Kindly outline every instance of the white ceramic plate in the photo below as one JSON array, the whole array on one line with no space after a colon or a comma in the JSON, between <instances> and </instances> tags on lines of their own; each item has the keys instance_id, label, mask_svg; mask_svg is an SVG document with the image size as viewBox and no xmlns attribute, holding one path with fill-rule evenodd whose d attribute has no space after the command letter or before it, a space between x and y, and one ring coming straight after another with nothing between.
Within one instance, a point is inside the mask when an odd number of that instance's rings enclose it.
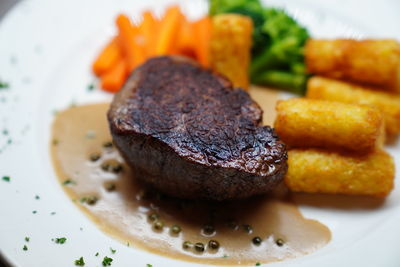
<instances>
[{"instance_id":1,"label":"white ceramic plate","mask_svg":"<svg viewBox=\"0 0 400 267\"><path fill-rule=\"evenodd\" d=\"M177 261L127 247L104 234L76 208L63 191L55 178L48 151L50 127L54 111L65 107L72 103L84 103L111 100L111 95L99 91L89 92L86 88L94 79L90 71L90 63L101 47L114 31L113 20L116 14L122 11L136 16L145 8L151 7L159 12L171 1L93 0L72 0L66 1L34 0L22 2L7 15L0 25L0 79L10 83L10 89L0 91L0 176L10 176L11 182L0 181L0 251L7 261L16 266L74 266L74 260L83 256L87 266L101 266L101 259L95 256L96 251L103 255L110 254L110 247L116 248L117 253L111 256L114 260L112 266L145 266L149 263L155 266L190 266L188 262ZM311 197L300 195L296 197L305 216L319 220L331 229L334 238L327 246L313 254L301 258L268 265L273 266L400 266L400 255L397 250L400 239L400 202L399 177L396 177L396 188L383 204L366 198L334 197L319 197L317 202ZM292 2L280 0L271 2L285 7L311 30L313 37L362 37L372 33L366 27L358 26L352 19L336 15L331 11L317 8L304 2ZM207 9L205 1L181 1L186 12L193 18L201 16ZM387 148L395 158L396 166L400 166L400 148L398 144ZM69 240L63 245L55 245L51 238L66 236ZM29 242L23 241L26 236L31 237ZM26 252L22 249L25 244L29 247Z\"/></svg>"}]
</instances>

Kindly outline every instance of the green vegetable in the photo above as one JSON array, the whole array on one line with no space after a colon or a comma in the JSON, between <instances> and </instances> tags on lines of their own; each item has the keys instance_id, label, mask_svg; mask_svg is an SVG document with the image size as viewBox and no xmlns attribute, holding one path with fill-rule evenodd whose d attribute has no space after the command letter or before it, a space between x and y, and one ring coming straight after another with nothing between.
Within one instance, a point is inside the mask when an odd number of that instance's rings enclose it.
<instances>
[{"instance_id":1,"label":"green vegetable","mask_svg":"<svg viewBox=\"0 0 400 267\"><path fill-rule=\"evenodd\" d=\"M3 176L2 179L3 181L10 182L10 180L11 180L9 176Z\"/></svg>"},{"instance_id":2,"label":"green vegetable","mask_svg":"<svg viewBox=\"0 0 400 267\"><path fill-rule=\"evenodd\" d=\"M25 251L29 250L28 249L28 248L25 244L23 247L24 252Z\"/></svg>"},{"instance_id":3,"label":"green vegetable","mask_svg":"<svg viewBox=\"0 0 400 267\"><path fill-rule=\"evenodd\" d=\"M30 238L29 237L25 237L25 241L28 242L30 241Z\"/></svg>"},{"instance_id":4,"label":"green vegetable","mask_svg":"<svg viewBox=\"0 0 400 267\"><path fill-rule=\"evenodd\" d=\"M77 260L75 260L75 265L78 266L84 266L85 264L83 257L81 257Z\"/></svg>"},{"instance_id":5,"label":"green vegetable","mask_svg":"<svg viewBox=\"0 0 400 267\"><path fill-rule=\"evenodd\" d=\"M283 10L276 8L267 8L262 6L259 0L210 0L210 15L214 15L224 13L236 13L249 16L253 21L254 26L253 33L253 38L252 59L250 67L250 78L253 83L263 85L267 85L289 90L298 94L304 94L307 80L307 75L305 71L304 56L304 46L306 41L309 37L307 30L299 24Z\"/></svg>"},{"instance_id":6,"label":"green vegetable","mask_svg":"<svg viewBox=\"0 0 400 267\"><path fill-rule=\"evenodd\" d=\"M9 88L9 84L6 82L0 80L0 89L4 89Z\"/></svg>"},{"instance_id":7,"label":"green vegetable","mask_svg":"<svg viewBox=\"0 0 400 267\"><path fill-rule=\"evenodd\" d=\"M62 238L57 238L53 239L55 243L60 244L64 244L65 243L67 239L64 237L60 237Z\"/></svg>"},{"instance_id":8,"label":"green vegetable","mask_svg":"<svg viewBox=\"0 0 400 267\"><path fill-rule=\"evenodd\" d=\"M116 250L112 248L110 248L111 253L114 254L116 253Z\"/></svg>"},{"instance_id":9,"label":"green vegetable","mask_svg":"<svg viewBox=\"0 0 400 267\"><path fill-rule=\"evenodd\" d=\"M105 266L110 266L113 260L113 259L106 256L105 256L102 262L102 265Z\"/></svg>"},{"instance_id":10,"label":"green vegetable","mask_svg":"<svg viewBox=\"0 0 400 267\"><path fill-rule=\"evenodd\" d=\"M153 267L153 265L151 264L146 264L146 267Z\"/></svg>"}]
</instances>

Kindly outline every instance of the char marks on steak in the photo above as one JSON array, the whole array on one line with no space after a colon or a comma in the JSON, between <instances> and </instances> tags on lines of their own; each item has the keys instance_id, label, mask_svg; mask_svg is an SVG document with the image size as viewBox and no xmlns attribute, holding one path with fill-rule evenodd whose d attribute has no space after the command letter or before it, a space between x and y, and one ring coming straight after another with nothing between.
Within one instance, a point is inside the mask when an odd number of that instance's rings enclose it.
<instances>
[{"instance_id":1,"label":"char marks on steak","mask_svg":"<svg viewBox=\"0 0 400 267\"><path fill-rule=\"evenodd\" d=\"M262 110L243 89L233 89L231 83L223 77L202 68L196 63L183 57L173 56L153 58L149 60L133 72L121 90L115 96L108 113L110 128L114 142L134 172L135 176L154 186L167 194L183 198L199 198L219 200L242 198L267 192L280 182L287 170L287 153L284 144L280 141L272 128L260 125L262 118Z\"/></svg>"}]
</instances>

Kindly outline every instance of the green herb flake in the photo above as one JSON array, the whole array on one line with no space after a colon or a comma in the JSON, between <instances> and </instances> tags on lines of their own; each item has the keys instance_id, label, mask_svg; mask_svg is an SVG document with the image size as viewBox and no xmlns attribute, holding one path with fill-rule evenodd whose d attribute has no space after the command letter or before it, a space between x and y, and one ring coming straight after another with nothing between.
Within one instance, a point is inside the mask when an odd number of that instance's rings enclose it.
<instances>
[{"instance_id":1,"label":"green herb flake","mask_svg":"<svg viewBox=\"0 0 400 267\"><path fill-rule=\"evenodd\" d=\"M110 250L112 254L115 254L116 252L116 250L110 247Z\"/></svg>"},{"instance_id":2,"label":"green herb flake","mask_svg":"<svg viewBox=\"0 0 400 267\"><path fill-rule=\"evenodd\" d=\"M36 200L39 200L40 198L39 194L38 196L37 194L35 197Z\"/></svg>"},{"instance_id":3,"label":"green herb flake","mask_svg":"<svg viewBox=\"0 0 400 267\"><path fill-rule=\"evenodd\" d=\"M55 215L57 213L55 212L51 212L50 215Z\"/></svg>"},{"instance_id":4,"label":"green herb flake","mask_svg":"<svg viewBox=\"0 0 400 267\"><path fill-rule=\"evenodd\" d=\"M261 263L258 262L254 265L257 266L261 266Z\"/></svg>"},{"instance_id":5,"label":"green herb flake","mask_svg":"<svg viewBox=\"0 0 400 267\"><path fill-rule=\"evenodd\" d=\"M78 266L84 266L85 264L83 257L81 257L77 260L75 260L75 265Z\"/></svg>"},{"instance_id":6,"label":"green herb flake","mask_svg":"<svg viewBox=\"0 0 400 267\"><path fill-rule=\"evenodd\" d=\"M5 82L0 80L0 89L5 89L9 88L9 83Z\"/></svg>"},{"instance_id":7,"label":"green herb flake","mask_svg":"<svg viewBox=\"0 0 400 267\"><path fill-rule=\"evenodd\" d=\"M8 135L9 133L10 132L6 129L5 129L2 131L3 135Z\"/></svg>"},{"instance_id":8,"label":"green herb flake","mask_svg":"<svg viewBox=\"0 0 400 267\"><path fill-rule=\"evenodd\" d=\"M25 241L28 242L30 241L30 238L29 237L25 237Z\"/></svg>"},{"instance_id":9,"label":"green herb flake","mask_svg":"<svg viewBox=\"0 0 400 267\"><path fill-rule=\"evenodd\" d=\"M24 252L25 251L29 250L28 249L28 248L25 244L23 247Z\"/></svg>"},{"instance_id":10,"label":"green herb flake","mask_svg":"<svg viewBox=\"0 0 400 267\"><path fill-rule=\"evenodd\" d=\"M53 139L52 142L53 145L55 146L59 144L59 140L57 139Z\"/></svg>"},{"instance_id":11,"label":"green herb flake","mask_svg":"<svg viewBox=\"0 0 400 267\"><path fill-rule=\"evenodd\" d=\"M113 259L106 256L105 256L102 262L102 265L105 266L111 266L111 264L113 260Z\"/></svg>"},{"instance_id":12,"label":"green herb flake","mask_svg":"<svg viewBox=\"0 0 400 267\"><path fill-rule=\"evenodd\" d=\"M99 252L98 251L95 255L96 257L99 256Z\"/></svg>"},{"instance_id":13,"label":"green herb flake","mask_svg":"<svg viewBox=\"0 0 400 267\"><path fill-rule=\"evenodd\" d=\"M225 254L221 257L224 258L228 258L228 255Z\"/></svg>"},{"instance_id":14,"label":"green herb flake","mask_svg":"<svg viewBox=\"0 0 400 267\"><path fill-rule=\"evenodd\" d=\"M53 239L55 243L60 244L64 244L65 243L67 239L64 237L60 237L62 238L57 238Z\"/></svg>"},{"instance_id":15,"label":"green herb flake","mask_svg":"<svg viewBox=\"0 0 400 267\"><path fill-rule=\"evenodd\" d=\"M62 184L65 185L71 185L76 184L76 182L70 179L65 180Z\"/></svg>"},{"instance_id":16,"label":"green herb flake","mask_svg":"<svg viewBox=\"0 0 400 267\"><path fill-rule=\"evenodd\" d=\"M2 180L6 182L10 182L11 178L8 176L4 176L3 175Z\"/></svg>"},{"instance_id":17,"label":"green herb flake","mask_svg":"<svg viewBox=\"0 0 400 267\"><path fill-rule=\"evenodd\" d=\"M35 210L31 212L34 214L36 214L38 212Z\"/></svg>"},{"instance_id":18,"label":"green herb flake","mask_svg":"<svg viewBox=\"0 0 400 267\"><path fill-rule=\"evenodd\" d=\"M96 86L92 83L91 83L87 86L87 90L89 91L93 91L95 87Z\"/></svg>"},{"instance_id":19,"label":"green herb flake","mask_svg":"<svg viewBox=\"0 0 400 267\"><path fill-rule=\"evenodd\" d=\"M146 267L153 267L153 265L151 264L146 264Z\"/></svg>"}]
</instances>

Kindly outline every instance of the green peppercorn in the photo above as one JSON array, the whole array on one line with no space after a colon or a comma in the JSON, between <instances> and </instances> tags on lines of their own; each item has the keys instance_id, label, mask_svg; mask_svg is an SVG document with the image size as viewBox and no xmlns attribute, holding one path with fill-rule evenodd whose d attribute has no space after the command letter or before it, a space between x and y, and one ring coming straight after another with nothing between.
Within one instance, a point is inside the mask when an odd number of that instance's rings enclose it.
<instances>
[{"instance_id":1,"label":"green peppercorn","mask_svg":"<svg viewBox=\"0 0 400 267\"><path fill-rule=\"evenodd\" d=\"M105 189L109 192L115 191L116 187L115 183L108 183L106 184L105 185Z\"/></svg>"},{"instance_id":2,"label":"green peppercorn","mask_svg":"<svg viewBox=\"0 0 400 267\"><path fill-rule=\"evenodd\" d=\"M152 222L153 222L159 219L159 215L156 213L150 213L148 216L148 220Z\"/></svg>"},{"instance_id":3,"label":"green peppercorn","mask_svg":"<svg viewBox=\"0 0 400 267\"><path fill-rule=\"evenodd\" d=\"M243 228L246 233L251 234L253 231L252 227L250 225L246 224L245 224L241 226L243 227Z\"/></svg>"},{"instance_id":4,"label":"green peppercorn","mask_svg":"<svg viewBox=\"0 0 400 267\"><path fill-rule=\"evenodd\" d=\"M193 244L189 241L184 241L182 245L182 247L184 250L188 250L192 248L193 246Z\"/></svg>"},{"instance_id":5,"label":"green peppercorn","mask_svg":"<svg viewBox=\"0 0 400 267\"><path fill-rule=\"evenodd\" d=\"M253 238L252 241L253 244L258 246L262 243L262 239L259 237L257 236Z\"/></svg>"},{"instance_id":6,"label":"green peppercorn","mask_svg":"<svg viewBox=\"0 0 400 267\"><path fill-rule=\"evenodd\" d=\"M112 167L112 171L115 173L119 173L123 170L123 166L120 164L118 164Z\"/></svg>"},{"instance_id":7,"label":"green peppercorn","mask_svg":"<svg viewBox=\"0 0 400 267\"><path fill-rule=\"evenodd\" d=\"M207 235L211 235L215 233L216 230L215 230L214 226L213 226L209 224L208 224L204 226L203 229L203 233Z\"/></svg>"},{"instance_id":8,"label":"green peppercorn","mask_svg":"<svg viewBox=\"0 0 400 267\"><path fill-rule=\"evenodd\" d=\"M279 238L275 241L276 243L276 245L280 246L280 247L284 245L284 243L285 243L283 239Z\"/></svg>"},{"instance_id":9,"label":"green peppercorn","mask_svg":"<svg viewBox=\"0 0 400 267\"><path fill-rule=\"evenodd\" d=\"M171 226L170 230L171 234L176 235L180 233L181 231L181 227L178 225L174 225L172 226Z\"/></svg>"},{"instance_id":10,"label":"green peppercorn","mask_svg":"<svg viewBox=\"0 0 400 267\"><path fill-rule=\"evenodd\" d=\"M98 200L99 199L95 196L90 196L86 198L86 203L90 205L92 205L96 204L96 203Z\"/></svg>"},{"instance_id":11,"label":"green peppercorn","mask_svg":"<svg viewBox=\"0 0 400 267\"><path fill-rule=\"evenodd\" d=\"M100 159L101 155L100 157L100 154L96 153L94 153L90 155L90 160L94 162Z\"/></svg>"},{"instance_id":12,"label":"green peppercorn","mask_svg":"<svg viewBox=\"0 0 400 267\"><path fill-rule=\"evenodd\" d=\"M164 223L162 221L158 220L156 220L153 224L153 229L159 231L161 231L163 229L164 225Z\"/></svg>"},{"instance_id":13,"label":"green peppercorn","mask_svg":"<svg viewBox=\"0 0 400 267\"><path fill-rule=\"evenodd\" d=\"M228 227L234 230L237 230L239 226L237 221L235 220L230 220L227 224Z\"/></svg>"},{"instance_id":14,"label":"green peppercorn","mask_svg":"<svg viewBox=\"0 0 400 267\"><path fill-rule=\"evenodd\" d=\"M104 148L111 148L113 146L112 142L108 141L110 142L104 142L103 145Z\"/></svg>"},{"instance_id":15,"label":"green peppercorn","mask_svg":"<svg viewBox=\"0 0 400 267\"><path fill-rule=\"evenodd\" d=\"M194 247L197 252L204 252L205 248L203 243L199 242L195 244Z\"/></svg>"},{"instance_id":16,"label":"green peppercorn","mask_svg":"<svg viewBox=\"0 0 400 267\"><path fill-rule=\"evenodd\" d=\"M106 163L101 164L101 167L103 171L109 171L111 166L110 164L105 162Z\"/></svg>"},{"instance_id":17,"label":"green peppercorn","mask_svg":"<svg viewBox=\"0 0 400 267\"><path fill-rule=\"evenodd\" d=\"M219 242L215 240L210 240L208 244L208 247L214 250L218 250L220 246Z\"/></svg>"}]
</instances>

